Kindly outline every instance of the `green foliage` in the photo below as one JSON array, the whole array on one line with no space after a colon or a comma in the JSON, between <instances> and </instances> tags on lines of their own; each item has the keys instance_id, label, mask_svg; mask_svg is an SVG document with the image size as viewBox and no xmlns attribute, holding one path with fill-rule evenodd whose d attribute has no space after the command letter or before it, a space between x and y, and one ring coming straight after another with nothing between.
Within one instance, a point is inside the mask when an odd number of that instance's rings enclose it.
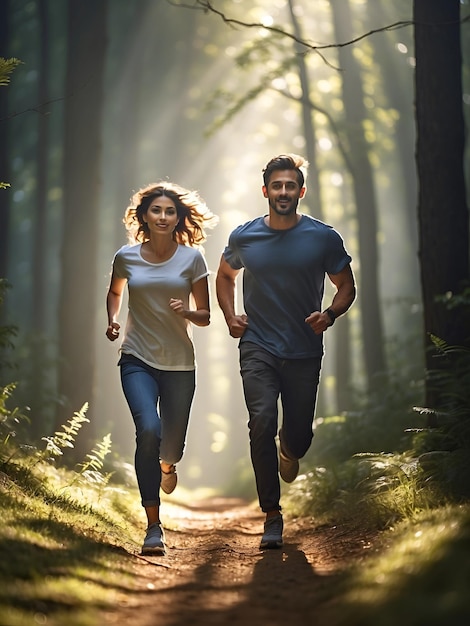
<instances>
[{"instance_id":1,"label":"green foliage","mask_svg":"<svg viewBox=\"0 0 470 626\"><path fill-rule=\"evenodd\" d=\"M338 626L393 626L400 623L409 626L439 626L443 624L462 625L469 623L470 609L470 598L468 592L468 581L470 577L470 563L468 556L470 549L470 508L454 505L420 513L415 516L413 520L398 524L388 531L382 539L380 549L373 552L366 561L357 566L347 584L348 590L340 599Z\"/></svg>"},{"instance_id":2,"label":"green foliage","mask_svg":"<svg viewBox=\"0 0 470 626\"><path fill-rule=\"evenodd\" d=\"M51 460L63 455L63 448L74 448L74 442L77 435L84 423L89 422L89 419L85 416L88 409L88 403L85 403L79 411L74 413L73 417L65 424L61 426L61 430L55 432L53 436L45 437L41 438L47 443L45 450L41 455L42 459Z\"/></svg>"},{"instance_id":3,"label":"green foliage","mask_svg":"<svg viewBox=\"0 0 470 626\"><path fill-rule=\"evenodd\" d=\"M2 365L0 367L4 367L6 363L6 352L14 347L12 338L16 336L18 331L17 327L13 325L4 325L0 327L0 353ZM12 287L5 278L0 278L0 307L2 307L5 299L6 291Z\"/></svg>"},{"instance_id":4,"label":"green foliage","mask_svg":"<svg viewBox=\"0 0 470 626\"><path fill-rule=\"evenodd\" d=\"M8 85L10 81L10 77L15 68L23 62L16 58L11 58L7 59L0 56L0 86L4 86Z\"/></svg>"},{"instance_id":5,"label":"green foliage","mask_svg":"<svg viewBox=\"0 0 470 626\"><path fill-rule=\"evenodd\" d=\"M364 527L383 529L403 519L411 520L423 511L427 511L444 505L451 500L435 483L430 483L417 458L410 453L396 454L372 454L365 453L356 455L344 462L326 467L316 467L297 479L290 488L285 499L288 510L298 515L310 515L323 522L352 522Z\"/></svg>"},{"instance_id":6,"label":"green foliage","mask_svg":"<svg viewBox=\"0 0 470 626\"><path fill-rule=\"evenodd\" d=\"M105 458L111 451L111 435L108 434L103 437L102 441L97 443L94 449L86 455L86 460L82 463L78 464L79 470L71 484L78 482L83 479L88 483L104 486L108 483L112 473L103 474L104 462Z\"/></svg>"},{"instance_id":7,"label":"green foliage","mask_svg":"<svg viewBox=\"0 0 470 626\"><path fill-rule=\"evenodd\" d=\"M362 411L322 419L317 426L312 451L307 458L310 465L306 473L291 486L286 497L286 506L298 514L310 514L325 520L356 519L381 529L404 519L411 520L422 512L470 499L470 350L464 347L449 346L439 338L433 337L440 364L429 376L438 390L441 403L440 408L414 407L414 411L422 425L415 428L410 427L412 398L417 386L398 381L378 396ZM430 414L438 426L432 428L426 427Z\"/></svg>"},{"instance_id":8,"label":"green foliage","mask_svg":"<svg viewBox=\"0 0 470 626\"><path fill-rule=\"evenodd\" d=\"M439 391L440 404L439 408L427 407L415 407L415 411L427 417L431 415L434 427L415 430L414 449L429 480L438 484L456 497L470 497L470 349L459 346L449 346L439 338L433 337L433 342L436 348L440 366L428 374L433 387Z\"/></svg>"},{"instance_id":9,"label":"green foliage","mask_svg":"<svg viewBox=\"0 0 470 626\"><path fill-rule=\"evenodd\" d=\"M135 528L140 522L135 506L136 498L135 493L118 485L102 487L72 485L76 473L69 470L59 470L44 459L31 466L27 457L3 465L0 474L0 507L2 511L2 523L0 527L0 624L32 624L40 621L55 626L80 626L99 623L98 616L105 606L112 610L116 602L116 589L130 586L135 565L130 556L139 549L134 538Z\"/></svg>"},{"instance_id":10,"label":"green foliage","mask_svg":"<svg viewBox=\"0 0 470 626\"><path fill-rule=\"evenodd\" d=\"M1 453L2 448L1 446L5 446L9 443L10 439L16 437L16 428L21 421L29 419L25 416L18 407L11 409L7 408L7 403L16 387L16 383L10 383L10 384L0 389L0 451Z\"/></svg>"},{"instance_id":11,"label":"green foliage","mask_svg":"<svg viewBox=\"0 0 470 626\"><path fill-rule=\"evenodd\" d=\"M382 386L375 396L366 398L362 406L356 410L347 411L341 415L332 416L316 419L313 444L306 458L307 462L316 465L329 465L346 461L356 454L366 452L374 453L404 451L410 447L412 437L407 431L412 425L423 426L423 421L414 416L411 408L416 398L422 396L422 381L411 378L404 381L401 375L394 378L391 374L387 383Z\"/></svg>"}]
</instances>

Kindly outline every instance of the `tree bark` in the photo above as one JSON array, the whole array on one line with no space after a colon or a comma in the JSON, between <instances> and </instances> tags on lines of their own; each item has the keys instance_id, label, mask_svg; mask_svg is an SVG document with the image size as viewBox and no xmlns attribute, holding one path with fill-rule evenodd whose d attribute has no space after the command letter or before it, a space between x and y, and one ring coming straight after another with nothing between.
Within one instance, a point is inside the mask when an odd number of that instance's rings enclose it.
<instances>
[{"instance_id":1,"label":"tree bark","mask_svg":"<svg viewBox=\"0 0 470 626\"><path fill-rule=\"evenodd\" d=\"M359 68L350 46L338 48L339 61L342 72L343 97L346 122L346 130L349 142L354 194L358 220L360 265L358 297L361 308L362 334L364 346L364 359L369 390L377 389L385 378L387 370L384 347L384 334L380 304L378 271L379 255L377 241L377 207L372 168L370 162L363 127L366 116L363 98L362 81ZM332 15L337 43L348 41L352 39L351 23L352 19L349 1L343 0L331 0Z\"/></svg>"},{"instance_id":2,"label":"tree bark","mask_svg":"<svg viewBox=\"0 0 470 626\"><path fill-rule=\"evenodd\" d=\"M7 274L8 258L8 247L10 216L10 190L0 189L0 278L6 278ZM7 124L8 106L8 87L0 87L0 145L2 148L0 151L0 182L9 183L9 162L7 154L8 140ZM9 0L4 1L0 22L0 55L8 59L9 37L9 27L10 7Z\"/></svg>"},{"instance_id":3,"label":"tree bark","mask_svg":"<svg viewBox=\"0 0 470 626\"><path fill-rule=\"evenodd\" d=\"M94 335L96 311L96 271L101 155L101 117L103 105L103 84L106 44L106 1L84 0L77 1L71 0L68 5L68 45L66 91L64 164L64 205L61 262L62 268L59 310L59 345L60 363L59 388L66 413L59 416L60 424L85 403L92 401L94 374Z\"/></svg>"},{"instance_id":4,"label":"tree bark","mask_svg":"<svg viewBox=\"0 0 470 626\"><path fill-rule=\"evenodd\" d=\"M460 18L460 0L414 0L416 70L415 75L415 109L417 130L416 157L419 184L418 199L419 250L424 313L424 322L427 369L436 369L439 365L431 349L430 335L435 335L452 345L469 345L469 328L464 319L463 307L450 308L437 299L441 297L460 294L469 281L469 221L463 165L465 136L462 101ZM427 382L426 401L428 406L439 404L439 396Z\"/></svg>"}]
</instances>

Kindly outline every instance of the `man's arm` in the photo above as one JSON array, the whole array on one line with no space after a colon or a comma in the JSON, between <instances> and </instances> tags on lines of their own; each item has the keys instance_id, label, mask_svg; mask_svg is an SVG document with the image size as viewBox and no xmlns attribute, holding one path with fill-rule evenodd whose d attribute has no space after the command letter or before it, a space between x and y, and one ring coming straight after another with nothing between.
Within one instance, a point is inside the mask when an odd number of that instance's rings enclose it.
<instances>
[{"instance_id":1,"label":"man's arm","mask_svg":"<svg viewBox=\"0 0 470 626\"><path fill-rule=\"evenodd\" d=\"M321 312L317 311L312 313L306 318L305 322L310 325L312 329L316 334L320 334L333 324L335 319L346 312L355 300L356 294L355 279L349 263L342 271L337 274L329 274L330 281L336 286L336 291L331 304L325 311ZM328 308L332 313L331 317L327 312Z\"/></svg>"},{"instance_id":2,"label":"man's arm","mask_svg":"<svg viewBox=\"0 0 470 626\"><path fill-rule=\"evenodd\" d=\"M231 336L235 338L240 338L244 333L248 324L246 315L236 315L235 310L235 292L236 278L240 270L234 270L225 260L224 256L222 255L216 279L216 292L219 305L223 313Z\"/></svg>"}]
</instances>

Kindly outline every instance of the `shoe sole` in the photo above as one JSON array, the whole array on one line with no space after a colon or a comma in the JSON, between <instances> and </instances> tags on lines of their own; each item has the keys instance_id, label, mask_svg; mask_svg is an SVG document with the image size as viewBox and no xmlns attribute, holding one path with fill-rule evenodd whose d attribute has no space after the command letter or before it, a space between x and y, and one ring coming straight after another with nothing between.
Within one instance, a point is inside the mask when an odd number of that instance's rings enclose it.
<instances>
[{"instance_id":1,"label":"shoe sole","mask_svg":"<svg viewBox=\"0 0 470 626\"><path fill-rule=\"evenodd\" d=\"M167 553L166 552L165 548L160 548L154 547L156 548L148 548L142 549L141 554L143 556L163 556Z\"/></svg>"},{"instance_id":2,"label":"shoe sole","mask_svg":"<svg viewBox=\"0 0 470 626\"><path fill-rule=\"evenodd\" d=\"M268 541L266 542L262 542L260 545L260 549L278 549L282 547L284 542L280 541Z\"/></svg>"}]
</instances>

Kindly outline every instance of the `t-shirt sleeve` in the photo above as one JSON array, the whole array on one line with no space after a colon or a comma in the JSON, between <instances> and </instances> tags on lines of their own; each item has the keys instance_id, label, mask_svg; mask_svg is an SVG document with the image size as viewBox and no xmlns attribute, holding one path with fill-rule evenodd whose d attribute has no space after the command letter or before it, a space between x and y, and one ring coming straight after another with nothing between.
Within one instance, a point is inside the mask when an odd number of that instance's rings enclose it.
<instances>
[{"instance_id":1,"label":"t-shirt sleeve","mask_svg":"<svg viewBox=\"0 0 470 626\"><path fill-rule=\"evenodd\" d=\"M329 245L327 246L328 252L325 261L325 271L329 274L334 275L340 272L353 260L345 249L344 242L342 238L337 231L332 228L329 232Z\"/></svg>"},{"instance_id":2,"label":"t-shirt sleeve","mask_svg":"<svg viewBox=\"0 0 470 626\"><path fill-rule=\"evenodd\" d=\"M209 275L209 271L205 257L204 257L199 250L195 256L193 264L193 273L192 282L193 284L203 278Z\"/></svg>"},{"instance_id":3,"label":"t-shirt sleeve","mask_svg":"<svg viewBox=\"0 0 470 626\"><path fill-rule=\"evenodd\" d=\"M225 261L229 264L232 269L238 270L242 268L243 264L238 253L237 242L237 234L239 229L237 227L231 234L229 238L228 245L224 248L223 254Z\"/></svg>"},{"instance_id":4,"label":"t-shirt sleeve","mask_svg":"<svg viewBox=\"0 0 470 626\"><path fill-rule=\"evenodd\" d=\"M112 266L115 275L119 278L123 278L127 279L128 277L127 265L125 261L125 256L124 252L126 245L116 252L114 257Z\"/></svg>"}]
</instances>

